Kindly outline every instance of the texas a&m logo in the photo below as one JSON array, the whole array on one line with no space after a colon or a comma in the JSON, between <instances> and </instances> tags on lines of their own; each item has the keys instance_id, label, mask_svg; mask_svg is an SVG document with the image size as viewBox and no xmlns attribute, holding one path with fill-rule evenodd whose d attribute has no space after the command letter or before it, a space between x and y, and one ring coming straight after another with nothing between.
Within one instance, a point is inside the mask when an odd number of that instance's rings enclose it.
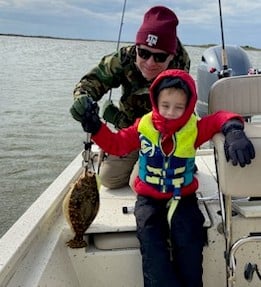
<instances>
[{"instance_id":1,"label":"texas a&m logo","mask_svg":"<svg viewBox=\"0 0 261 287\"><path fill-rule=\"evenodd\" d=\"M146 42L148 43L148 46L152 46L156 45L158 40L158 36L156 36L152 34L148 34Z\"/></svg>"}]
</instances>

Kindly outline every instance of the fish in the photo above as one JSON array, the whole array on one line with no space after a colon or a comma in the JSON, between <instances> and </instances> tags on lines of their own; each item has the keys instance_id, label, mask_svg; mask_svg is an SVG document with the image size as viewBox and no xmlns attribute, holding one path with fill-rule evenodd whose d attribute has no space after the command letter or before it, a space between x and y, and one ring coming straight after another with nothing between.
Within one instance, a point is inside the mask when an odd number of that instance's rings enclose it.
<instances>
[{"instance_id":1,"label":"fish","mask_svg":"<svg viewBox=\"0 0 261 287\"><path fill-rule=\"evenodd\" d=\"M96 177L96 173L88 170L83 173L79 178L72 186L67 193L63 201L63 213L69 225L74 233L74 238L66 242L67 246L71 248L80 248L87 247L88 245L87 241L83 239L86 231L90 226L97 215L99 209L100 203L99 193L97 181Z\"/></svg>"}]
</instances>

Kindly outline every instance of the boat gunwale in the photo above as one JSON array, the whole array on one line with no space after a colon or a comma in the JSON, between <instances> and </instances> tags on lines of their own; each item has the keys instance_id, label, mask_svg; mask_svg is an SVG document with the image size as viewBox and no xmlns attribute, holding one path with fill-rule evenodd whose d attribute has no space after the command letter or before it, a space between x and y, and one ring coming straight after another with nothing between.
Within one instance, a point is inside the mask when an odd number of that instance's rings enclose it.
<instances>
[{"instance_id":1,"label":"boat gunwale","mask_svg":"<svg viewBox=\"0 0 261 287\"><path fill-rule=\"evenodd\" d=\"M44 226L49 225L61 214L56 213L58 204L61 205L64 197L71 185L80 175L82 171L82 152L75 157L75 158L36 200L14 224L0 239L0 285L4 282L8 282L13 275L14 274L10 274L10 270L15 270L27 252L39 232Z\"/></svg>"}]
</instances>

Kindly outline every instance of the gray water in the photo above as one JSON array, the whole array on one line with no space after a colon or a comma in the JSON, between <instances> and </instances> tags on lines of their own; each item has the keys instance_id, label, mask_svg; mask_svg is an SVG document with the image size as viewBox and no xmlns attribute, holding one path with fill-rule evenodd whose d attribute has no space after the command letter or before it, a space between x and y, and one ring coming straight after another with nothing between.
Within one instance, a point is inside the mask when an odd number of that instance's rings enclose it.
<instances>
[{"instance_id":1,"label":"gray water","mask_svg":"<svg viewBox=\"0 0 261 287\"><path fill-rule=\"evenodd\" d=\"M0 160L1 164L0 173L0 238L47 187L82 149L85 136L79 123L73 120L68 112L72 102L72 92L79 79L96 64L103 55L112 52L116 49L116 42L84 41L0 36L0 136ZM186 47L192 59L191 74L196 76L197 67L204 48ZM247 52L254 67L261 68L261 52L249 51ZM115 100L118 96L120 91L116 90L112 95Z\"/></svg>"}]
</instances>

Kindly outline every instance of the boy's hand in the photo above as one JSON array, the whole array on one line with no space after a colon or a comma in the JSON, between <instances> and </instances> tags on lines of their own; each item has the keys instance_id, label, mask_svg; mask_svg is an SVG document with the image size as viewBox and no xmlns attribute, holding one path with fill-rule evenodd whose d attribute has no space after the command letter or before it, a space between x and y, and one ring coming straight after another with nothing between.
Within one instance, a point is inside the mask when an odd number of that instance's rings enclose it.
<instances>
[{"instance_id":1,"label":"boy's hand","mask_svg":"<svg viewBox=\"0 0 261 287\"><path fill-rule=\"evenodd\" d=\"M76 99L70 110L71 113L74 119L80 121L84 130L85 131L89 133L96 134L100 128L101 127L101 123L100 119L98 115L99 108L96 102L94 102L92 98L88 96L83 96L77 99Z\"/></svg>"},{"instance_id":2,"label":"boy's hand","mask_svg":"<svg viewBox=\"0 0 261 287\"><path fill-rule=\"evenodd\" d=\"M251 160L255 158L255 152L254 147L252 143L245 134L243 130L241 129L232 129L226 133L224 146L225 154L227 161L231 160L233 165L236 166L238 163L242 168L246 165L251 163Z\"/></svg>"}]
</instances>

